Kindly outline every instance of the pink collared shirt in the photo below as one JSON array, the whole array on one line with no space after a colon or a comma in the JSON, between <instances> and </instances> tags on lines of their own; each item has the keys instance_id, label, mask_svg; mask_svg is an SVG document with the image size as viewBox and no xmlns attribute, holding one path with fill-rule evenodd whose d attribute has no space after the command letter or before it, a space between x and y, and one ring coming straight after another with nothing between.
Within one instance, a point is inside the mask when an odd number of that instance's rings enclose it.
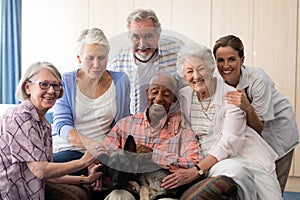
<instances>
[{"instance_id":1,"label":"pink collared shirt","mask_svg":"<svg viewBox=\"0 0 300 200\"><path fill-rule=\"evenodd\" d=\"M132 135L137 143L153 148L152 161L158 164L165 168L188 168L192 167L196 163L203 158L200 153L200 149L198 141L195 133L188 129L181 127L176 135L168 130L173 130L166 127L167 117L163 118L157 126L153 128L150 125L145 112L130 116L124 118L117 123L109 133L103 142L110 145L112 149L113 148L123 148L128 135Z\"/></svg>"}]
</instances>

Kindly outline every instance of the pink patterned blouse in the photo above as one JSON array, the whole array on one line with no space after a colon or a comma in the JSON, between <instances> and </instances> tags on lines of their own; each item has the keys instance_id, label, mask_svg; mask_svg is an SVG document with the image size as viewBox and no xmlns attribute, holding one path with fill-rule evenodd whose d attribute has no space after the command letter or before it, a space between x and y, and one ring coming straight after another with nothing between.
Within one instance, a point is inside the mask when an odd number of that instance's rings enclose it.
<instances>
[{"instance_id":1,"label":"pink patterned blouse","mask_svg":"<svg viewBox=\"0 0 300 200\"><path fill-rule=\"evenodd\" d=\"M0 199L9 199L13 200L20 199L25 199L44 200L45 181L37 178L29 169L26 162L35 161L52 161L52 149L51 126L45 119L40 119L34 105L28 100L21 104L9 109L0 120L0 190L1 194Z\"/></svg>"}]
</instances>

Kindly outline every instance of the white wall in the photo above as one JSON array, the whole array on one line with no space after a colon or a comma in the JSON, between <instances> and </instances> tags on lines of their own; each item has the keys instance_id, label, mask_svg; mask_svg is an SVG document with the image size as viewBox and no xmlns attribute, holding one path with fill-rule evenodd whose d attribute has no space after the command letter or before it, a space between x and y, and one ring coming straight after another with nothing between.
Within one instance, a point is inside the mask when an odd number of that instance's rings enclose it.
<instances>
[{"instance_id":1,"label":"white wall","mask_svg":"<svg viewBox=\"0 0 300 200\"><path fill-rule=\"evenodd\" d=\"M300 23L300 5L299 0L182 0L61 0L23 0L22 4L23 8L22 13L23 17L22 60L23 70L32 63L42 59L51 62L59 68L61 72L77 68L76 56L74 50L76 38L83 28L99 27L104 31L108 38L112 38L126 31L126 18L129 12L138 7L151 8L156 12L162 24L163 29L171 30L180 33L197 42L212 47L216 39L228 33L238 35L243 41L245 46L246 64L258 66L266 70L275 82L277 87L291 102L295 108L298 124L300 124L300 89L299 85L300 75L300 61L296 59L300 57L300 35L299 31ZM298 146L296 151L295 164L291 173L300 176L300 167L300 151Z\"/></svg>"}]
</instances>

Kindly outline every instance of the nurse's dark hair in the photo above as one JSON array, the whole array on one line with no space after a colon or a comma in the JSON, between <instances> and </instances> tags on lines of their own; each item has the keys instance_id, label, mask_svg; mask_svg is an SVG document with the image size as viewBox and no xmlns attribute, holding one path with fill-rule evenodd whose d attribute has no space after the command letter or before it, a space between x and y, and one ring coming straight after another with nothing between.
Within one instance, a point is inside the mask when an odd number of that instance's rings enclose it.
<instances>
[{"instance_id":1,"label":"nurse's dark hair","mask_svg":"<svg viewBox=\"0 0 300 200\"><path fill-rule=\"evenodd\" d=\"M242 42L239 37L232 35L228 35L220 38L216 41L214 46L213 48L213 52L215 59L216 57L216 51L219 49L217 48L229 46L231 47L238 52L239 57L242 58L244 57L244 46Z\"/></svg>"}]
</instances>

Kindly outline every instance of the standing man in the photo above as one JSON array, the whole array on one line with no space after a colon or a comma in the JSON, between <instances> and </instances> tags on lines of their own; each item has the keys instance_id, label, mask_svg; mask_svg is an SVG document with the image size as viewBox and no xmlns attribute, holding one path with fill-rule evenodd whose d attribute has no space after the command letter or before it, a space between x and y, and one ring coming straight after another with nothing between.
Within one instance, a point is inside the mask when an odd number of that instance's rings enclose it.
<instances>
[{"instance_id":1,"label":"standing man","mask_svg":"<svg viewBox=\"0 0 300 200\"><path fill-rule=\"evenodd\" d=\"M131 101L130 106L130 114L136 114L144 111L147 106L147 97L145 92L149 85L148 84L150 80L156 73L161 72L170 74L179 80L176 70L176 61L177 53L183 44L184 43L180 40L171 36L161 35L161 25L154 11L143 9L135 9L127 18L127 25L129 32L130 43L131 43L130 47L122 48L115 57L113 57L108 67L114 71L121 71L126 73L130 80L131 88L130 97ZM179 79L180 87L184 84L183 79Z\"/></svg>"}]
</instances>

